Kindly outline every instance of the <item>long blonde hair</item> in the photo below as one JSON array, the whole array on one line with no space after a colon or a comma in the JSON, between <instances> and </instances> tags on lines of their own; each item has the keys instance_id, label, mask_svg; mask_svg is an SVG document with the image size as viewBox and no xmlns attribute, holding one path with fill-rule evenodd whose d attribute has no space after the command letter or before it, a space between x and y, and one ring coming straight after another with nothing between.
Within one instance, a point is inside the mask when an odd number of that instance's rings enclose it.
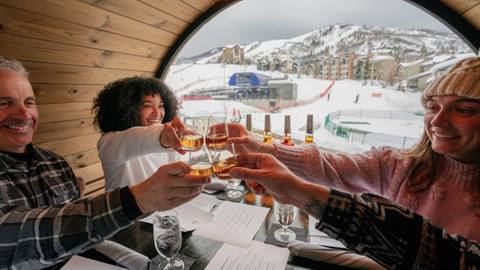
<instances>
[{"instance_id":1,"label":"long blonde hair","mask_svg":"<svg viewBox=\"0 0 480 270\"><path fill-rule=\"evenodd\" d=\"M424 90L421 100L422 105L426 108L426 104L429 98L433 96L456 95L474 99L480 99L480 57L473 57L461 60L454 65L447 72L436 79ZM404 152L403 156L407 158L413 158L413 162L409 177L408 184L409 188L414 192L421 191L429 187L437 175L442 174L444 160L443 155L435 152L432 148L430 140L424 129L422 137L418 143L412 148Z\"/></svg>"},{"instance_id":2,"label":"long blonde hair","mask_svg":"<svg viewBox=\"0 0 480 270\"><path fill-rule=\"evenodd\" d=\"M428 136L424 130L421 140L416 145L408 150L403 153L404 158L413 158L412 168L409 175L408 186L412 192L418 192L427 189L432 182L439 173L441 173L441 170L443 163L442 155L437 153L433 150L431 146L431 142Z\"/></svg>"}]
</instances>

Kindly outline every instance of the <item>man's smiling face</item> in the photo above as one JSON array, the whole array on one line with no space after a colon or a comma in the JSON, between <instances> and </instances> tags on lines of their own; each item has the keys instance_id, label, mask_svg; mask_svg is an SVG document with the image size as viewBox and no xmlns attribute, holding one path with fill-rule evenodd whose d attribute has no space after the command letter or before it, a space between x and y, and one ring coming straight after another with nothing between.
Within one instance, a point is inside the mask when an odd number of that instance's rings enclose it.
<instances>
[{"instance_id":1,"label":"man's smiling face","mask_svg":"<svg viewBox=\"0 0 480 270\"><path fill-rule=\"evenodd\" d=\"M17 72L10 70L0 70L0 150L17 153L24 153L28 144L32 142L33 135L37 127L39 115L33 90L31 85L27 78Z\"/></svg>"}]
</instances>

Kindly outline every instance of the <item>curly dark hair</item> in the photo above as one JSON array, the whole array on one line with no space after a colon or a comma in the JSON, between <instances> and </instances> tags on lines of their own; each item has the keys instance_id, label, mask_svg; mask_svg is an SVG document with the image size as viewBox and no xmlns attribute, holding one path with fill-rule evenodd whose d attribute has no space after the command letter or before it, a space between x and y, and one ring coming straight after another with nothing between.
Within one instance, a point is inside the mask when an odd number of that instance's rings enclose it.
<instances>
[{"instance_id":1,"label":"curly dark hair","mask_svg":"<svg viewBox=\"0 0 480 270\"><path fill-rule=\"evenodd\" d=\"M92 110L95 115L94 120L94 125L98 127L102 133L114 131L122 131L135 126L141 126L140 111L144 97L158 94L162 99L164 104L165 114L163 122L171 121L177 114L178 108L178 103L176 97L168 86L163 82L154 78L139 77L135 76L118 80L108 84L101 90L93 101L93 106Z\"/></svg>"}]
</instances>

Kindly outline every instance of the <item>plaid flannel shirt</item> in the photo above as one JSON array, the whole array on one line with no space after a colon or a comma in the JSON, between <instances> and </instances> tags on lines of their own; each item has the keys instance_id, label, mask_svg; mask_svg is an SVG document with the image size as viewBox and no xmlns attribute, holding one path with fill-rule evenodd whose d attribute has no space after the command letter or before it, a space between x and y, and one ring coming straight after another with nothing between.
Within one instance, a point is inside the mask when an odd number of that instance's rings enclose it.
<instances>
[{"instance_id":1,"label":"plaid flannel shirt","mask_svg":"<svg viewBox=\"0 0 480 270\"><path fill-rule=\"evenodd\" d=\"M39 269L55 264L68 258L72 255L84 251L132 222L122 207L120 189L93 198L79 199L79 189L74 173L65 160L54 153L29 145L33 158L30 165L23 161L13 158L9 155L0 152L0 269Z\"/></svg>"}]
</instances>

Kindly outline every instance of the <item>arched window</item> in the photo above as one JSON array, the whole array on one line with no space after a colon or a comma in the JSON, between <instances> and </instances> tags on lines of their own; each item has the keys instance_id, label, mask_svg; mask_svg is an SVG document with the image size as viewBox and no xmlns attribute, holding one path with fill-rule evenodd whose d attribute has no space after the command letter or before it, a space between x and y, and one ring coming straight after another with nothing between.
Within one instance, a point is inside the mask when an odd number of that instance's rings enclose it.
<instances>
[{"instance_id":1,"label":"arched window","mask_svg":"<svg viewBox=\"0 0 480 270\"><path fill-rule=\"evenodd\" d=\"M183 117L207 117L211 115L223 115L230 121L245 123L246 114L252 114L254 132L261 136L264 126L265 113L271 115L271 131L279 141L284 135L284 115L291 115L291 135L296 143L304 143L307 124L307 114L313 114L313 137L318 146L338 151L357 152L376 146L388 145L405 149L416 143L423 130L423 109L419 101L422 91L433 78L461 59L475 55L470 47L453 32L425 12L403 1L389 0L388 4L380 0L348 1L312 1L244 0L226 9L203 26L186 45L165 78L183 101ZM243 83L232 83L233 79L247 77L263 80L247 80Z\"/></svg>"}]
</instances>

